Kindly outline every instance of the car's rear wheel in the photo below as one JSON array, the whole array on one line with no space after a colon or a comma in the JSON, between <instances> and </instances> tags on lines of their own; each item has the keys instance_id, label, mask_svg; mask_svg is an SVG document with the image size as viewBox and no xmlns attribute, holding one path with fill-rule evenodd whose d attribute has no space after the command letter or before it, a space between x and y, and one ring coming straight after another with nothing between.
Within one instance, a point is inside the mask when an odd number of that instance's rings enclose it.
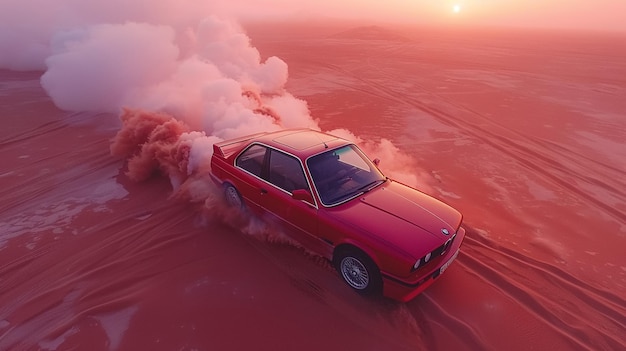
<instances>
[{"instance_id":1,"label":"car's rear wheel","mask_svg":"<svg viewBox=\"0 0 626 351\"><path fill-rule=\"evenodd\" d=\"M224 193L225 199L227 203L229 206L234 208L241 209L243 208L243 202L238 192L235 187L230 184L227 184L224 188Z\"/></svg>"},{"instance_id":2,"label":"car's rear wheel","mask_svg":"<svg viewBox=\"0 0 626 351\"><path fill-rule=\"evenodd\" d=\"M359 293L366 294L378 293L382 287L382 281L379 269L370 257L363 252L357 249L345 249L340 251L334 261L337 270L343 279L348 285Z\"/></svg>"}]
</instances>

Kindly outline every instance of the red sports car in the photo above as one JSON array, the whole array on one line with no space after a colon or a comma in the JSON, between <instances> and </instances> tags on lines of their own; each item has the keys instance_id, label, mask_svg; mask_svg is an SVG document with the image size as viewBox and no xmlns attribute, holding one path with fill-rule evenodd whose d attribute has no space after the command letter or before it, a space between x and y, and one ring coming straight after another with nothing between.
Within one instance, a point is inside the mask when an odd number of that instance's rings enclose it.
<instances>
[{"instance_id":1,"label":"red sports car","mask_svg":"<svg viewBox=\"0 0 626 351\"><path fill-rule=\"evenodd\" d=\"M211 163L213 180L223 188L227 204L279 221L290 236L308 249L330 260L348 285L361 293L382 293L386 296L401 301L408 301L425 289L446 270L458 254L466 232L461 226L462 216L458 211L438 200L408 186L386 177L378 170L377 161L371 162L355 144L329 134L307 129L299 129L256 134L215 144Z\"/></svg>"}]
</instances>

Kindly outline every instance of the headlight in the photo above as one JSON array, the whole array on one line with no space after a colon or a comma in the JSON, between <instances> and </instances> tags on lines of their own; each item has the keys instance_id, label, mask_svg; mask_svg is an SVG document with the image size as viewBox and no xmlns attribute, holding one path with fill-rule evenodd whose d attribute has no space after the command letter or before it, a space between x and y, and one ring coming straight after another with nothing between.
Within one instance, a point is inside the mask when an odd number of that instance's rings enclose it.
<instances>
[{"instance_id":1,"label":"headlight","mask_svg":"<svg viewBox=\"0 0 626 351\"><path fill-rule=\"evenodd\" d=\"M433 253L431 252L429 252L423 257L417 260L413 266L413 271L417 270L419 267L428 263L432 257Z\"/></svg>"}]
</instances>

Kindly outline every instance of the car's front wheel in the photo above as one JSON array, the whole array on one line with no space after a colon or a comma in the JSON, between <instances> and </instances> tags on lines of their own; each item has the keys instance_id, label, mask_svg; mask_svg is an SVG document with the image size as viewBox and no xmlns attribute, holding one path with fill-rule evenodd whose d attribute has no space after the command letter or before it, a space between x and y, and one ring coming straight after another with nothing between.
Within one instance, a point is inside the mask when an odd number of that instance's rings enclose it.
<instances>
[{"instance_id":1,"label":"car's front wheel","mask_svg":"<svg viewBox=\"0 0 626 351\"><path fill-rule=\"evenodd\" d=\"M382 281L379 269L370 257L361 251L356 249L344 250L338 254L334 261L337 270L345 282L353 289L360 293L367 294L378 293L382 287Z\"/></svg>"}]
</instances>

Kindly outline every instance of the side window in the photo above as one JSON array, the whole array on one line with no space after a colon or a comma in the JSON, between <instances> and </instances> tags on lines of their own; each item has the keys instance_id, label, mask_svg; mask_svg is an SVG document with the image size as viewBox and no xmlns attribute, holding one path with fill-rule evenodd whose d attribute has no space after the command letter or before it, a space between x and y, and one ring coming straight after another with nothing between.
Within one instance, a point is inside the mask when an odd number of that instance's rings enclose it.
<instances>
[{"instance_id":1,"label":"side window","mask_svg":"<svg viewBox=\"0 0 626 351\"><path fill-rule=\"evenodd\" d=\"M269 181L273 184L289 192L299 189L305 189L309 190L309 188L300 162L295 158L275 150L271 150L269 166Z\"/></svg>"},{"instance_id":2,"label":"side window","mask_svg":"<svg viewBox=\"0 0 626 351\"><path fill-rule=\"evenodd\" d=\"M246 150L237 158L236 162L236 166L237 166L259 177L261 177L265 155L267 150L267 148L263 146L254 144Z\"/></svg>"}]
</instances>

